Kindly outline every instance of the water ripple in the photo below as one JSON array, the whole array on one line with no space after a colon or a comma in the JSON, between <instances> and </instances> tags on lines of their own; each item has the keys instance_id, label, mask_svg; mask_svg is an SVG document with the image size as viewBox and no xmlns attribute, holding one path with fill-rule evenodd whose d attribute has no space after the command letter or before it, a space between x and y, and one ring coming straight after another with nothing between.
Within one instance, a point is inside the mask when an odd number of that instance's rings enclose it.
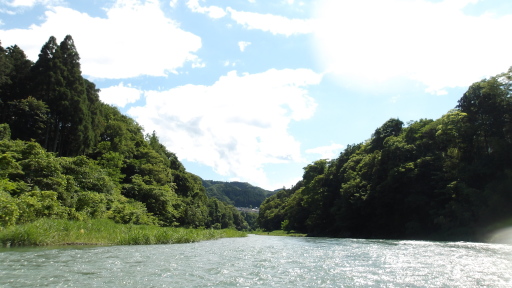
<instances>
[{"instance_id":1,"label":"water ripple","mask_svg":"<svg viewBox=\"0 0 512 288\"><path fill-rule=\"evenodd\" d=\"M456 242L401 241L345 239L277 237L252 235L246 238L225 239L188 244L168 245L136 246L0 249L0 287L7 287L483 287L512 287L512 245Z\"/></svg>"}]
</instances>

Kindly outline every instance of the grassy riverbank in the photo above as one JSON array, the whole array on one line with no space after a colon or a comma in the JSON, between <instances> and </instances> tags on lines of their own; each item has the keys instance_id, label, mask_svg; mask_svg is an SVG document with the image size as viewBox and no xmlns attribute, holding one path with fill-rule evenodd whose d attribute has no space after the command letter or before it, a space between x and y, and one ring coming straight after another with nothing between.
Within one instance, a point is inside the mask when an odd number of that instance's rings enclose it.
<instances>
[{"instance_id":1,"label":"grassy riverbank","mask_svg":"<svg viewBox=\"0 0 512 288\"><path fill-rule=\"evenodd\" d=\"M166 244L188 243L222 238L235 237L244 237L247 233L233 230L193 229L164 227L141 225L117 224L110 220L101 219L81 222L65 220L40 219L32 223L10 227L0 230L0 246L36 246L59 245L133 245Z\"/></svg>"},{"instance_id":2,"label":"grassy riverbank","mask_svg":"<svg viewBox=\"0 0 512 288\"><path fill-rule=\"evenodd\" d=\"M268 232L261 230L255 230L257 231L252 231L251 234L261 235L278 236L300 237L305 237L308 235L306 234L298 233L291 231L293 232L289 232L282 230L276 230Z\"/></svg>"}]
</instances>

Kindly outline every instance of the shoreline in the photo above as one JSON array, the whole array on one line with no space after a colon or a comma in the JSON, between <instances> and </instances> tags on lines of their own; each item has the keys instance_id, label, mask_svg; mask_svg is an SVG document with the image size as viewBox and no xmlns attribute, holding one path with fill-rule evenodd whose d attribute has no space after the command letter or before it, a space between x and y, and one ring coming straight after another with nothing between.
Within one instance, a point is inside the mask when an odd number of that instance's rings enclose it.
<instances>
[{"instance_id":1,"label":"shoreline","mask_svg":"<svg viewBox=\"0 0 512 288\"><path fill-rule=\"evenodd\" d=\"M227 229L219 230L152 226L146 225L120 224L114 223L112 220L102 219L83 221L59 220L55 219L40 219L30 223L3 228L0 232L0 247L7 247L53 246L89 246L132 245L173 244L189 243L223 238L240 237L246 237L248 233L235 230Z\"/></svg>"}]
</instances>

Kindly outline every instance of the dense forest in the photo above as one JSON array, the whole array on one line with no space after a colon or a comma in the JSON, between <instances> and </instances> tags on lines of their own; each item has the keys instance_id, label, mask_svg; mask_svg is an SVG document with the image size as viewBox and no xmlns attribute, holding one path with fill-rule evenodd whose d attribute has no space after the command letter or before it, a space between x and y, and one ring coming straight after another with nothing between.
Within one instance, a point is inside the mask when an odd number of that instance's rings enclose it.
<instances>
[{"instance_id":1,"label":"dense forest","mask_svg":"<svg viewBox=\"0 0 512 288\"><path fill-rule=\"evenodd\" d=\"M36 62L30 61L19 46L0 47L0 228L31 222L40 218L84 220L108 218L118 223L149 224L168 226L251 229L256 226L254 216L238 211L231 205L261 207L257 222L262 229L295 231L315 236L424 239L476 239L491 228L512 223L512 70L474 83L460 99L457 106L437 120L425 119L404 123L398 119L389 119L365 142L348 146L336 159L316 161L304 168L303 179L291 188L282 190L263 200L272 193L245 183L206 181L186 171L176 156L161 144L156 133L146 134L141 126L114 107L101 102L96 84L82 77L79 54L70 35L60 43L52 36L43 46Z\"/></svg>"},{"instance_id":2,"label":"dense forest","mask_svg":"<svg viewBox=\"0 0 512 288\"><path fill-rule=\"evenodd\" d=\"M268 230L281 229L322 236L373 238L476 240L492 228L512 224L512 102L511 95L512 67L508 72L473 83L460 99L457 106L437 120L423 119L405 124L398 119L390 119L376 129L371 138L363 143L348 146L335 160L319 160L305 167L302 180L290 189L285 189L270 197L261 205L258 221L261 228Z\"/></svg>"},{"instance_id":3,"label":"dense forest","mask_svg":"<svg viewBox=\"0 0 512 288\"><path fill-rule=\"evenodd\" d=\"M232 206L213 198L208 198L201 178L186 171L174 153L170 152L160 143L156 133L144 134L142 127L132 119L120 113L118 109L99 101L99 91L94 84L81 75L80 58L72 38L69 34L60 44L53 35L43 46L37 61L33 63L18 46L0 47L0 228L30 222L42 217L79 220L109 218L119 223L152 224L171 226L249 229L244 216Z\"/></svg>"},{"instance_id":4,"label":"dense forest","mask_svg":"<svg viewBox=\"0 0 512 288\"><path fill-rule=\"evenodd\" d=\"M207 180L203 180L203 185L206 189L206 192L209 197L217 199L237 207L259 207L264 200L276 192L265 190L263 189L244 182L227 182Z\"/></svg>"}]
</instances>

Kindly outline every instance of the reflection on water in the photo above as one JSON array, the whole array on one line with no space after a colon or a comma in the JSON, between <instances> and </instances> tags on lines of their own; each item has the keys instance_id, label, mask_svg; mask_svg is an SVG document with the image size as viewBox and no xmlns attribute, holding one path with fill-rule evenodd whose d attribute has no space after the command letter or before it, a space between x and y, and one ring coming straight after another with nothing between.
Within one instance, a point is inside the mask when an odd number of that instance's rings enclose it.
<instances>
[{"instance_id":1,"label":"reflection on water","mask_svg":"<svg viewBox=\"0 0 512 288\"><path fill-rule=\"evenodd\" d=\"M401 241L346 239L279 237L252 235L246 238L225 239L188 244L137 246L38 248L13 248L0 250L0 287L223 287L483 287L512 287L512 245L456 242Z\"/></svg>"}]
</instances>

